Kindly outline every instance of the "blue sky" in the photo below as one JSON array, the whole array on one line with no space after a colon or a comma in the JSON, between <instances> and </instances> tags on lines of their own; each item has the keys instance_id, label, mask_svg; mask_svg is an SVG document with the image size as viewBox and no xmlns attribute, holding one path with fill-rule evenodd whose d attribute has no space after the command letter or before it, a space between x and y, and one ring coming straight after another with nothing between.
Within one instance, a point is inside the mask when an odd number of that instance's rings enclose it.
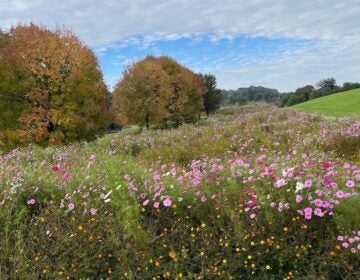
<instances>
[{"instance_id":1,"label":"blue sky","mask_svg":"<svg viewBox=\"0 0 360 280\"><path fill-rule=\"evenodd\" d=\"M128 64L142 58L148 54L172 56L182 64L196 72L208 72L216 75L219 87L229 89L254 85L260 85L279 89L282 93L309 84L313 85L323 78L335 77L339 85L347 81L360 81L360 0L306 0L302 1L292 0L168 0L107 0L103 1L93 0L0 0L0 28L7 29L19 23L27 23L31 21L54 29L60 26L70 29L92 48L97 55L106 81L110 88L121 78L121 73Z\"/></svg>"},{"instance_id":2,"label":"blue sky","mask_svg":"<svg viewBox=\"0 0 360 280\"><path fill-rule=\"evenodd\" d=\"M148 42L142 37L133 38L128 42L118 43L106 48L94 49L97 55L107 83L110 88L121 78L123 70L134 62L138 61L148 55L158 56L163 55L171 56L184 65L198 73L214 73L226 67L241 67L266 62L276 61L293 50L298 50L317 43L313 40L299 40L283 38L274 38L241 36L217 38L215 34L202 34L192 38L161 39ZM235 77L233 85L226 84L218 80L218 86L222 88L237 88L241 83L241 77ZM256 77L253 78L255 83Z\"/></svg>"}]
</instances>

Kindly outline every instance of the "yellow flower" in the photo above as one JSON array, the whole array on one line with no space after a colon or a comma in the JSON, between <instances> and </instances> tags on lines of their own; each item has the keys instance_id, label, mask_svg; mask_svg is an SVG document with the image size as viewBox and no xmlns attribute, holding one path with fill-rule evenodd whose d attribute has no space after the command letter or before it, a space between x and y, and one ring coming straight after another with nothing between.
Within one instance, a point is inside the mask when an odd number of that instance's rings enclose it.
<instances>
[{"instance_id":1,"label":"yellow flower","mask_svg":"<svg viewBox=\"0 0 360 280\"><path fill-rule=\"evenodd\" d=\"M251 255L247 255L249 256L247 257L249 260L253 258L252 257Z\"/></svg>"},{"instance_id":2,"label":"yellow flower","mask_svg":"<svg viewBox=\"0 0 360 280\"><path fill-rule=\"evenodd\" d=\"M155 264L156 267L159 267L160 266L160 262L158 261L156 261Z\"/></svg>"},{"instance_id":3,"label":"yellow flower","mask_svg":"<svg viewBox=\"0 0 360 280\"><path fill-rule=\"evenodd\" d=\"M271 266L270 265L266 265L265 269L266 268L268 270L272 269L271 268Z\"/></svg>"},{"instance_id":4,"label":"yellow flower","mask_svg":"<svg viewBox=\"0 0 360 280\"><path fill-rule=\"evenodd\" d=\"M174 251L170 251L172 252L169 252L169 257L174 260L176 260L177 255Z\"/></svg>"},{"instance_id":5,"label":"yellow flower","mask_svg":"<svg viewBox=\"0 0 360 280\"><path fill-rule=\"evenodd\" d=\"M283 229L284 232L287 232L288 230L287 226L286 228L285 226Z\"/></svg>"}]
</instances>

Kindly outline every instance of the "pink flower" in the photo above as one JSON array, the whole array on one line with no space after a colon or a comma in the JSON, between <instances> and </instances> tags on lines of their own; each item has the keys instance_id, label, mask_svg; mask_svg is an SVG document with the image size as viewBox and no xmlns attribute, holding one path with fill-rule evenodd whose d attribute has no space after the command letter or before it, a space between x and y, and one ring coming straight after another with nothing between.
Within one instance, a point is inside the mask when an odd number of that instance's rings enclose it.
<instances>
[{"instance_id":1,"label":"pink flower","mask_svg":"<svg viewBox=\"0 0 360 280\"><path fill-rule=\"evenodd\" d=\"M75 204L73 203L69 203L68 205L68 209L71 210L73 210L75 208Z\"/></svg>"},{"instance_id":2,"label":"pink flower","mask_svg":"<svg viewBox=\"0 0 360 280\"><path fill-rule=\"evenodd\" d=\"M343 248L348 248L349 246L350 245L346 242L343 242L342 245Z\"/></svg>"},{"instance_id":3,"label":"pink flower","mask_svg":"<svg viewBox=\"0 0 360 280\"><path fill-rule=\"evenodd\" d=\"M344 196L344 192L342 191L337 191L335 194L337 198L343 198Z\"/></svg>"},{"instance_id":4,"label":"pink flower","mask_svg":"<svg viewBox=\"0 0 360 280\"><path fill-rule=\"evenodd\" d=\"M147 199L143 202L143 206L145 206L149 203L149 199Z\"/></svg>"},{"instance_id":5,"label":"pink flower","mask_svg":"<svg viewBox=\"0 0 360 280\"><path fill-rule=\"evenodd\" d=\"M96 215L98 210L99 209L93 208L90 209L90 214L92 215Z\"/></svg>"},{"instance_id":6,"label":"pink flower","mask_svg":"<svg viewBox=\"0 0 360 280\"><path fill-rule=\"evenodd\" d=\"M159 202L155 202L154 204L154 208L159 208L160 203Z\"/></svg>"},{"instance_id":7,"label":"pink flower","mask_svg":"<svg viewBox=\"0 0 360 280\"><path fill-rule=\"evenodd\" d=\"M349 163L344 163L343 168L345 169L349 169L351 167Z\"/></svg>"},{"instance_id":8,"label":"pink flower","mask_svg":"<svg viewBox=\"0 0 360 280\"><path fill-rule=\"evenodd\" d=\"M249 207L251 207L255 206L255 203L254 202L250 200L251 201L249 201L245 204Z\"/></svg>"},{"instance_id":9,"label":"pink flower","mask_svg":"<svg viewBox=\"0 0 360 280\"><path fill-rule=\"evenodd\" d=\"M62 177L61 182L63 184L67 183L70 179L72 175L71 174L66 172Z\"/></svg>"},{"instance_id":10,"label":"pink flower","mask_svg":"<svg viewBox=\"0 0 360 280\"><path fill-rule=\"evenodd\" d=\"M166 207L170 207L172 204L172 202L170 198L169 197L165 197L167 198L163 201L163 205Z\"/></svg>"},{"instance_id":11,"label":"pink flower","mask_svg":"<svg viewBox=\"0 0 360 280\"><path fill-rule=\"evenodd\" d=\"M255 219L256 218L256 214L254 213L253 212L250 216L251 219Z\"/></svg>"},{"instance_id":12,"label":"pink flower","mask_svg":"<svg viewBox=\"0 0 360 280\"><path fill-rule=\"evenodd\" d=\"M157 173L153 175L153 180L156 181L160 180L161 176L160 178L160 175Z\"/></svg>"},{"instance_id":13,"label":"pink flower","mask_svg":"<svg viewBox=\"0 0 360 280\"><path fill-rule=\"evenodd\" d=\"M34 200L36 199L29 199L27 202L28 205L34 205L36 201Z\"/></svg>"},{"instance_id":14,"label":"pink flower","mask_svg":"<svg viewBox=\"0 0 360 280\"><path fill-rule=\"evenodd\" d=\"M306 188L310 188L311 187L313 183L312 180L306 180L304 183L304 187Z\"/></svg>"},{"instance_id":15,"label":"pink flower","mask_svg":"<svg viewBox=\"0 0 360 280\"><path fill-rule=\"evenodd\" d=\"M337 240L338 238L338 241L344 241L344 237L342 236L338 236Z\"/></svg>"},{"instance_id":16,"label":"pink flower","mask_svg":"<svg viewBox=\"0 0 360 280\"><path fill-rule=\"evenodd\" d=\"M312 216L312 208L308 207L304 209L304 211L305 219L306 219L310 220Z\"/></svg>"},{"instance_id":17,"label":"pink flower","mask_svg":"<svg viewBox=\"0 0 360 280\"><path fill-rule=\"evenodd\" d=\"M352 188L356 185L355 184L353 180L347 180L346 185L345 183L346 187L351 188Z\"/></svg>"},{"instance_id":18,"label":"pink flower","mask_svg":"<svg viewBox=\"0 0 360 280\"><path fill-rule=\"evenodd\" d=\"M325 216L324 215L324 214L320 208L315 208L314 213L314 215L321 217Z\"/></svg>"},{"instance_id":19,"label":"pink flower","mask_svg":"<svg viewBox=\"0 0 360 280\"><path fill-rule=\"evenodd\" d=\"M303 199L301 195L296 195L296 199L295 197L296 203L300 203L302 200Z\"/></svg>"},{"instance_id":20,"label":"pink flower","mask_svg":"<svg viewBox=\"0 0 360 280\"><path fill-rule=\"evenodd\" d=\"M280 179L276 181L275 186L276 188L280 188L285 185L286 185L286 181L284 179Z\"/></svg>"},{"instance_id":21,"label":"pink flower","mask_svg":"<svg viewBox=\"0 0 360 280\"><path fill-rule=\"evenodd\" d=\"M352 243L356 242L355 241L355 239L353 238L349 238L349 242Z\"/></svg>"},{"instance_id":22,"label":"pink flower","mask_svg":"<svg viewBox=\"0 0 360 280\"><path fill-rule=\"evenodd\" d=\"M203 195L201 198L201 202L203 202L203 203L207 201L205 200L207 200L205 196Z\"/></svg>"}]
</instances>

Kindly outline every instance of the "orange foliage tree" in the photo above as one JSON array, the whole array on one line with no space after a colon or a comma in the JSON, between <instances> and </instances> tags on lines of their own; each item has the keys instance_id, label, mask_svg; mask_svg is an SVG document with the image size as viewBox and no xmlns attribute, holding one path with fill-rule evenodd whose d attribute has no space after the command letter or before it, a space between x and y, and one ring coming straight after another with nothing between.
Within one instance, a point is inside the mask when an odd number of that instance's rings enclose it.
<instances>
[{"instance_id":1,"label":"orange foliage tree","mask_svg":"<svg viewBox=\"0 0 360 280\"><path fill-rule=\"evenodd\" d=\"M6 104L20 109L15 112L0 115L3 119L8 116L12 120L2 124L2 143L9 148L19 144L33 142L40 144L59 144L80 139L92 140L99 133L105 130L108 122L109 95L96 59L92 51L87 47L71 32L64 30L52 31L32 24L28 26L21 25L11 29L8 33L2 33L0 40L0 87L0 107Z\"/></svg>"},{"instance_id":2,"label":"orange foliage tree","mask_svg":"<svg viewBox=\"0 0 360 280\"><path fill-rule=\"evenodd\" d=\"M113 95L112 110L117 121L122 124L134 124L145 125L148 129L150 124L155 125L163 124L169 121L179 124L184 121L194 120L198 118L204 109L204 104L203 95L206 90L201 78L190 70L182 66L173 59L166 56L157 57L149 56L144 59L129 66L125 71L122 79L116 86Z\"/></svg>"}]
</instances>

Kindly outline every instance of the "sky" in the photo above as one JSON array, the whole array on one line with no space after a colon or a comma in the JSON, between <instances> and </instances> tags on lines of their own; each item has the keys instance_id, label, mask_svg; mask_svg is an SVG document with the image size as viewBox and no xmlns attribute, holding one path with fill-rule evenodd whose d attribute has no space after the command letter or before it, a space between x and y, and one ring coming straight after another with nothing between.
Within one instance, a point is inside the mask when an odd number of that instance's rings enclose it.
<instances>
[{"instance_id":1,"label":"sky","mask_svg":"<svg viewBox=\"0 0 360 280\"><path fill-rule=\"evenodd\" d=\"M173 57L183 65L198 73L210 73L216 76L219 87L225 89L235 89L252 85L259 85L277 89L282 92L287 92L308 84L314 85L323 78L335 77L338 84L349 81L360 82L360 0L218 0L155 0L103 0L0 0L0 28L5 30L19 23L27 23L32 22L52 28L63 27L70 29L92 48L98 58L106 82L110 89L121 79L122 72L132 63L142 59L147 55L167 55Z\"/></svg>"}]
</instances>

